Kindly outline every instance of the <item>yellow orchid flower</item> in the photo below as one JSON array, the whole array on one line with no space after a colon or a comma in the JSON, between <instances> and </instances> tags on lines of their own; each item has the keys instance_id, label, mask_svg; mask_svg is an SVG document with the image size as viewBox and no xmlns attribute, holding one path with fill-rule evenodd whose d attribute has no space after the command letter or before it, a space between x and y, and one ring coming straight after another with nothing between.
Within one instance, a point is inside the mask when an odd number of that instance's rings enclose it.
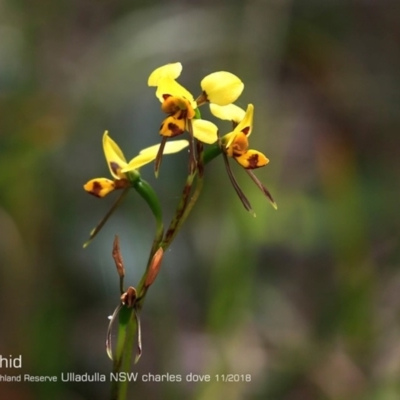
<instances>
[{"instance_id":1,"label":"yellow orchid flower","mask_svg":"<svg viewBox=\"0 0 400 400\"><path fill-rule=\"evenodd\" d=\"M148 82L149 86L157 86L156 96L162 104L161 109L169 115L163 122L160 129L160 134L165 137L173 137L181 134L185 131L192 132L193 136L203 142L209 144L217 142L217 126L199 118L195 128L189 126L196 114L197 103L190 92L174 79L179 76L182 67L180 63L174 64L168 64L162 67L157 68L150 76ZM197 128L201 130L201 139L197 134Z\"/></svg>"},{"instance_id":2,"label":"yellow orchid flower","mask_svg":"<svg viewBox=\"0 0 400 400\"><path fill-rule=\"evenodd\" d=\"M252 132L253 124L254 106L250 103L247 108L246 112L235 105L231 105L220 107L210 106L211 112L218 117L222 119L230 120L234 123L235 127L233 131L225 135L221 140L221 146L223 153L227 172L233 186L246 209L251 211L251 207L250 203L240 188L229 166L228 157L234 158L246 171L257 186L268 198L275 209L277 208L276 204L267 188L261 183L251 170L267 165L269 161L265 155L257 150L249 149L248 138Z\"/></svg>"},{"instance_id":3,"label":"yellow orchid flower","mask_svg":"<svg viewBox=\"0 0 400 400\"><path fill-rule=\"evenodd\" d=\"M225 144L225 151L228 156L233 158L243 167L247 169L255 169L266 165L269 161L267 157L262 153L256 150L249 149L248 138L252 131L254 108L253 104L249 104L243 118L234 129L234 131L224 136L223 141ZM233 117L237 116L239 112L230 110L227 110L227 114L229 114Z\"/></svg>"},{"instance_id":4,"label":"yellow orchid flower","mask_svg":"<svg viewBox=\"0 0 400 400\"><path fill-rule=\"evenodd\" d=\"M162 104L161 109L169 115L162 123L160 129L160 133L163 138L159 152L156 157L155 166L155 171L157 176L165 143L167 138L180 135L186 131L189 132L190 136L197 139L202 143L211 144L216 142L218 138L218 129L216 125L210 122L196 117L196 110L199 105L209 102L221 105L221 106L229 104L236 100L241 93L244 86L238 77L228 72L222 71L211 74L207 76L201 81L202 93L196 100L190 92L176 81L182 71L182 67L181 63L171 63L158 68L151 73L148 80L148 85L157 87L156 96ZM190 143L190 149L191 165L195 165L195 147L192 139Z\"/></svg>"},{"instance_id":5,"label":"yellow orchid flower","mask_svg":"<svg viewBox=\"0 0 400 400\"><path fill-rule=\"evenodd\" d=\"M135 157L131 161L127 162L123 153L115 141L110 138L106 130L103 136L103 148L108 167L114 180L110 180L106 178L95 178L89 181L84 185L84 189L91 194L97 197L104 197L115 189L127 188L131 185L128 173L137 170L144 165L150 163L155 159L161 145L155 145L148 148L144 149ZM187 140L179 140L165 144L165 153L169 154L178 152L185 148L189 144Z\"/></svg>"}]
</instances>

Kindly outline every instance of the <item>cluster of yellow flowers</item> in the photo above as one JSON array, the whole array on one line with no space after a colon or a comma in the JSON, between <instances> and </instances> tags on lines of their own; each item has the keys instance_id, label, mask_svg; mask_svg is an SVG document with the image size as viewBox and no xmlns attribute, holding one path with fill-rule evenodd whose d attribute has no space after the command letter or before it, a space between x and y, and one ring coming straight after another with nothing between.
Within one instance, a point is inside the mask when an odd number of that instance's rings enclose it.
<instances>
[{"instance_id":1,"label":"cluster of yellow flowers","mask_svg":"<svg viewBox=\"0 0 400 400\"><path fill-rule=\"evenodd\" d=\"M220 152L227 162L227 157L233 157L244 169L249 170L265 166L269 161L263 153L249 148L248 139L252 131L254 108L253 104L248 104L246 111L233 104L243 92L244 85L240 79L230 72L222 71L210 74L201 80L200 84L202 92L195 100L191 93L175 80L180 76L182 69L181 63L173 63L159 67L150 74L148 81L148 85L156 88L156 97L161 101L161 109L168 115L162 123L159 132L162 137L161 143L142 150L136 157L127 162L119 146L111 139L106 131L103 137L103 147L108 166L113 179L99 178L92 179L83 186L86 191L98 197L103 197L115 189L128 188L132 182L132 176L129 172L135 172L142 166L155 160L155 173L158 174L162 155L178 152L190 145L190 157L195 160L194 140L210 145L218 142ZM218 138L218 129L215 124L200 117L199 106L209 103L211 112L216 118L233 121L233 130L222 137ZM268 196L275 207L273 200L269 193L253 174L249 174L257 185ZM170 138L181 135L185 132L189 132L189 142L184 140L166 141ZM234 186L242 200L243 195L237 185L227 163L228 173Z\"/></svg>"}]
</instances>

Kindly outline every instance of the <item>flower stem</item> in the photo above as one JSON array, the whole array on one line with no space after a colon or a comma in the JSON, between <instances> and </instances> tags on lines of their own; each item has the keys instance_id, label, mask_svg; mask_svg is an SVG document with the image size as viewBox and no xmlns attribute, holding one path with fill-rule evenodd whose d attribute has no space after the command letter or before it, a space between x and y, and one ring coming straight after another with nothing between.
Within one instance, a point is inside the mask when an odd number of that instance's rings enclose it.
<instances>
[{"instance_id":1,"label":"flower stem","mask_svg":"<svg viewBox=\"0 0 400 400\"><path fill-rule=\"evenodd\" d=\"M123 306L120 311L119 316L118 333L118 337L114 360L113 373L117 374L122 371L126 372L130 371L132 355L132 349L137 328L135 313L136 312L134 308L130 308ZM128 392L128 381L117 380L112 383L112 391L111 400L125 400Z\"/></svg>"},{"instance_id":2,"label":"flower stem","mask_svg":"<svg viewBox=\"0 0 400 400\"><path fill-rule=\"evenodd\" d=\"M208 163L221 154L221 147L216 143L203 152L201 145L198 148L198 167L188 174L181 197L174 216L164 237L164 227L162 221L161 207L157 197L150 185L145 181L141 179L135 183L134 187L145 200L151 209L156 221L156 232L146 269L137 288L137 293L143 293L138 299L134 308L122 307L120 312L119 321L117 346L113 372L117 373L121 371L129 373L132 361L133 346L139 334L137 321L135 313L139 312L142 308L147 290L143 291L152 258L160 246L165 250L169 247L185 221L189 215L201 192L203 185L203 174L199 172L199 168L202 169L204 165ZM125 400L127 396L128 386L128 382L114 381L112 388L112 400ZM195 187L193 192L193 185L195 182Z\"/></svg>"}]
</instances>

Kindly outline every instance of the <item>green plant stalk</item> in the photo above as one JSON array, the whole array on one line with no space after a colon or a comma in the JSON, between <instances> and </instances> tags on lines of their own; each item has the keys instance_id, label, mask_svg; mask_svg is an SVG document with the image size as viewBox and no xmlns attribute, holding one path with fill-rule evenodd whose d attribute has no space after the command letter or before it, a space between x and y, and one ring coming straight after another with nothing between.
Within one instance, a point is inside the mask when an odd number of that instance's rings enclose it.
<instances>
[{"instance_id":1,"label":"green plant stalk","mask_svg":"<svg viewBox=\"0 0 400 400\"><path fill-rule=\"evenodd\" d=\"M156 220L156 232L146 269L137 288L140 298L138 299L137 306L138 311L142 308L146 293L144 286L152 257L159 247L162 247L164 251L168 248L179 231L182 225L189 215L200 194L203 184L203 177L199 177L196 170L187 177L181 199L178 205L174 216L170 224L164 239L163 238L164 226L163 228L161 208L157 196L149 184L145 181L141 179L135 182L133 186L149 205ZM123 307L120 313L119 320L117 345L114 364L113 373L124 372L129 372L132 364L133 345L137 336L137 324L135 316L135 310L132 308ZM128 381L124 382L114 381L112 388L112 400L125 400L128 392ZM218 143L216 143L201 153L203 165L206 165L221 154L221 149ZM196 187L190 199L193 183L196 178ZM129 318L125 317L128 312Z\"/></svg>"},{"instance_id":2,"label":"green plant stalk","mask_svg":"<svg viewBox=\"0 0 400 400\"><path fill-rule=\"evenodd\" d=\"M118 323L117 344L114 358L113 373L117 374L120 372L129 372L131 368L132 358L132 349L138 329L135 314L137 310L123 306L120 311L119 316ZM158 248L164 233L164 227L162 219L162 211L160 203L156 194L151 186L144 180L133 175L132 186L146 202L151 210L156 222L156 232L146 270L141 280L139 287L143 287L152 256ZM112 400L122 400L126 399L129 381L124 381L115 380L112 385Z\"/></svg>"},{"instance_id":3,"label":"green plant stalk","mask_svg":"<svg viewBox=\"0 0 400 400\"><path fill-rule=\"evenodd\" d=\"M149 266L152 258L156 250L160 247L160 243L163 237L164 231L164 227L162 217L162 210L157 196L152 187L151 187L145 180L141 179L135 183L133 187L146 202L149 206L155 218L156 222L156 232L152 247L150 252L148 262L147 261L146 273Z\"/></svg>"},{"instance_id":4,"label":"green plant stalk","mask_svg":"<svg viewBox=\"0 0 400 400\"><path fill-rule=\"evenodd\" d=\"M198 170L195 170L193 174L189 175L185 184L181 200L178 206L174 217L170 224L164 239L161 245L164 251L167 249L172 242L190 213L199 196L203 186L203 176L198 175ZM210 161L218 155L218 154L214 149L214 153L209 153L208 160ZM196 177L196 186L192 196L190 197L193 182ZM205 158L203 150L200 155L200 161L203 165Z\"/></svg>"},{"instance_id":5,"label":"green plant stalk","mask_svg":"<svg viewBox=\"0 0 400 400\"><path fill-rule=\"evenodd\" d=\"M131 339L135 337L136 324L136 320L134 315L135 309L123 306L120 311L119 315L118 334L117 344L115 352L113 369L113 373L117 374L122 371L129 372L131 363L131 357L134 340ZM117 380L112 382L111 394L112 392L111 400L122 400L126 399L128 388L128 381L124 382Z\"/></svg>"}]
</instances>

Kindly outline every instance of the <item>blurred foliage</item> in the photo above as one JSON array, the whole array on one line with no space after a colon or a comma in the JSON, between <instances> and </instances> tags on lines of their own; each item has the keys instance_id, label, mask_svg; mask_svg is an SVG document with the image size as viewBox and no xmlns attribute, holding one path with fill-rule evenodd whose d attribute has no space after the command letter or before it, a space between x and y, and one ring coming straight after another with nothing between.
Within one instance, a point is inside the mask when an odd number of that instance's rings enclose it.
<instances>
[{"instance_id":1,"label":"blurred foliage","mask_svg":"<svg viewBox=\"0 0 400 400\"><path fill-rule=\"evenodd\" d=\"M241 207L219 158L206 168L205 188L189 220L168 253L142 313L144 355L136 369L140 374L252 374L252 383L134 383L131 390L133 398L249 399L396 400L400 397L400 303L398 185L400 174L399 141L400 45L399 3L394 1L226 1L93 1L0 0L0 292L1 312L0 355L23 354L23 373L53 375L69 372L108 373L112 370L104 348L107 320L118 300L118 279L111 257L113 234L119 234L125 263L131 266L126 282L135 285L145 264L154 228L151 217L141 199L131 194L88 249L81 249L90 231L114 200L92 198L82 191L82 183L106 170L101 147L101 135L106 128L130 158L141 148L159 142L158 130L162 115L152 89L146 88L147 76L156 66L180 60L184 65L181 83L195 91L201 78L214 70L228 70L240 76L246 85L238 105L255 104L255 126L251 145L268 155L272 163L256 173L273 194L280 208L276 213L240 167L234 170L258 217L254 218ZM0 384L1 398L21 399L108 399L108 383L61 383L53 384ZM151 167L143 169L144 176L157 188L170 218L184 182L187 162L184 153L164 160L160 177L156 182ZM221 122L221 133L230 128Z\"/></svg>"}]
</instances>

